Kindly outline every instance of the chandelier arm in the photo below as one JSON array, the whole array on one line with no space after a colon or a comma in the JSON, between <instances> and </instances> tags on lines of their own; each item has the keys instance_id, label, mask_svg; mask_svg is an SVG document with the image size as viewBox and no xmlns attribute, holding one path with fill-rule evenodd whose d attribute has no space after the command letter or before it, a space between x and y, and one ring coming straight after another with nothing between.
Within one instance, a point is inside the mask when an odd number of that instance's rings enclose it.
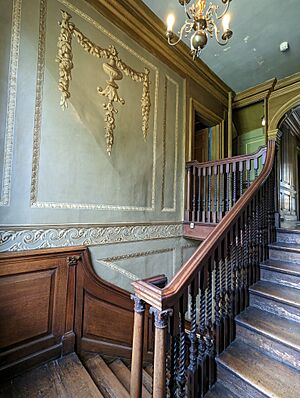
<instances>
[{"instance_id":1,"label":"chandelier arm","mask_svg":"<svg viewBox=\"0 0 300 398\"><path fill-rule=\"evenodd\" d=\"M188 10L187 4L185 1L184 5L185 13L188 19L191 20L191 17Z\"/></svg>"},{"instance_id":2,"label":"chandelier arm","mask_svg":"<svg viewBox=\"0 0 300 398\"><path fill-rule=\"evenodd\" d=\"M225 8L221 14L219 16L217 12L219 6L215 5L211 3L210 3L208 8L206 12L206 17L212 16L212 12L213 13L216 19L219 20L223 18L229 9L230 5L230 0L228 0L226 4Z\"/></svg>"},{"instance_id":3,"label":"chandelier arm","mask_svg":"<svg viewBox=\"0 0 300 398\"><path fill-rule=\"evenodd\" d=\"M172 42L173 35L168 35L168 44L174 46L178 44L182 39L184 32L188 33L189 34L193 27L193 23L188 21L186 21L179 31L179 35L177 40Z\"/></svg>"},{"instance_id":4,"label":"chandelier arm","mask_svg":"<svg viewBox=\"0 0 300 398\"><path fill-rule=\"evenodd\" d=\"M225 46L228 42L229 41L228 38L225 40L221 41L219 37L219 35L220 31L219 31L217 26L215 22L212 19L211 22L214 28L215 38L217 42L220 46Z\"/></svg>"}]
</instances>

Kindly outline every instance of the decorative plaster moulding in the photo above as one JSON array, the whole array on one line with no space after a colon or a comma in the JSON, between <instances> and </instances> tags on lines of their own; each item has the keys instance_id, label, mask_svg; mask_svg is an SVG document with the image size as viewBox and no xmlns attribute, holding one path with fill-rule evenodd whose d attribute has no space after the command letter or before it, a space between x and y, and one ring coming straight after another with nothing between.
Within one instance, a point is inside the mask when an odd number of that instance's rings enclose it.
<instances>
[{"instance_id":1,"label":"decorative plaster moulding","mask_svg":"<svg viewBox=\"0 0 300 398\"><path fill-rule=\"evenodd\" d=\"M66 0L58 0L56 1L66 7L85 21L93 26L138 59L154 72L155 76L155 86L154 90L155 94L154 105L153 126L153 162L152 181L151 206L121 205L116 205L96 203L76 203L44 201L39 201L38 196L39 174L40 154L42 119L43 90L45 69L46 67L45 61L46 41L47 15L47 8L48 0L40 0L39 42L38 49L36 88L35 113L34 120L32 173L31 180L31 198L30 200L32 208L55 209L66 209L70 210L75 209L98 210L125 211L143 212L147 211L151 212L155 210L156 184L156 169L157 125L159 78L159 71L157 67L138 54L126 44L109 32L101 25L88 15Z\"/></svg>"},{"instance_id":2,"label":"decorative plaster moulding","mask_svg":"<svg viewBox=\"0 0 300 398\"><path fill-rule=\"evenodd\" d=\"M182 222L176 223L157 223L135 224L92 225L72 225L50 226L45 225L33 226L10 226L0 227L0 252L9 251L14 251L73 246L79 246L104 245L116 243L134 242L138 241L182 237L183 233Z\"/></svg>"},{"instance_id":3,"label":"decorative plaster moulding","mask_svg":"<svg viewBox=\"0 0 300 398\"><path fill-rule=\"evenodd\" d=\"M7 100L6 121L4 136L4 156L3 160L2 183L0 195L0 206L10 206L10 201L11 181L13 162L14 136L15 122L17 87L17 80L19 56L21 20L21 16L22 0L13 0L12 11L11 41L9 63L8 92Z\"/></svg>"}]
</instances>

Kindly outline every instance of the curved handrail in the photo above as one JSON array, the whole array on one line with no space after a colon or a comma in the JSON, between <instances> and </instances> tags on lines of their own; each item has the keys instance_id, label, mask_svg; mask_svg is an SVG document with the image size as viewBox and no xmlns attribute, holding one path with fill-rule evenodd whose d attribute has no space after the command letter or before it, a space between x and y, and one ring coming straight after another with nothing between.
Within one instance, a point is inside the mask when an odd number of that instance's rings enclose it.
<instances>
[{"instance_id":1,"label":"curved handrail","mask_svg":"<svg viewBox=\"0 0 300 398\"><path fill-rule=\"evenodd\" d=\"M252 160L259 157L263 155L266 150L266 146L260 146L256 152L250 154L240 155L228 158L218 160L214 160L205 162L200 162L196 160L190 161L186 163L186 166L197 166L203 168L205 167L216 166L229 163L235 163L248 160Z\"/></svg>"},{"instance_id":2,"label":"curved handrail","mask_svg":"<svg viewBox=\"0 0 300 398\"><path fill-rule=\"evenodd\" d=\"M239 216L245 209L250 200L252 199L261 186L266 180L272 170L275 158L275 152L276 144L275 140L269 140L267 147L267 155L264 167L260 175L252 184L220 222L210 234L204 242L196 251L193 255L176 274L170 282L162 289L152 285L143 280L137 281L132 283L136 294L138 297L159 310L165 310L175 304L182 291L186 288L193 279L196 271L200 271L201 267L209 257L213 251L217 246L219 239L226 234Z\"/></svg>"}]
</instances>

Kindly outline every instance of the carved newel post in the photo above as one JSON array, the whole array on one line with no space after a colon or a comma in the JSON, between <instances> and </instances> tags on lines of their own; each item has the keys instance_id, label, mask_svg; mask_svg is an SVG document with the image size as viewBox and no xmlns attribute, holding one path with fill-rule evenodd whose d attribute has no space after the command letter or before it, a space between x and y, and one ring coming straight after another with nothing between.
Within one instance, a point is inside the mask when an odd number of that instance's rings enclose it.
<instances>
[{"instance_id":1,"label":"carved newel post","mask_svg":"<svg viewBox=\"0 0 300 398\"><path fill-rule=\"evenodd\" d=\"M145 303L136 296L131 294L131 297L134 301L134 317L133 338L132 353L131 372L130 395L131 398L140 398L142 390L142 380L143 358L143 347L144 325L144 321Z\"/></svg>"},{"instance_id":2,"label":"carved newel post","mask_svg":"<svg viewBox=\"0 0 300 398\"><path fill-rule=\"evenodd\" d=\"M166 342L167 330L169 318L173 312L171 309L160 311L155 308L151 307L150 309L150 313L153 313L155 318L155 332L154 355L154 361L153 384L153 398L166 398Z\"/></svg>"}]
</instances>

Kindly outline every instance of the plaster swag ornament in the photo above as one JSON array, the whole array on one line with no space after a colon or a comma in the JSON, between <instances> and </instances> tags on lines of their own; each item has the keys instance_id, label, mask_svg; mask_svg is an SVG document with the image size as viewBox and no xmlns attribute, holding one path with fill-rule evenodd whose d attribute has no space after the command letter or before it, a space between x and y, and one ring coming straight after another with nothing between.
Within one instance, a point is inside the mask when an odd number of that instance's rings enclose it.
<instances>
[{"instance_id":1,"label":"plaster swag ornament","mask_svg":"<svg viewBox=\"0 0 300 398\"><path fill-rule=\"evenodd\" d=\"M143 72L139 72L133 69L120 59L117 51L115 47L111 45L107 49L102 48L91 41L70 21L71 15L61 9L62 19L59 23L60 29L60 34L58 40L58 52L56 60L59 64L59 81L58 88L61 93L60 105L63 110L67 108L69 99L71 96L70 90L71 72L74 67L72 49L72 38L74 37L83 50L100 59L106 59L109 61L103 64L103 69L110 79L106 81L107 85L104 89L100 87L97 88L98 93L107 98L107 102L103 104L105 112L105 118L106 126L105 128L106 148L108 155L111 155L112 148L114 141L114 131L116 126L115 115L119 112L115 107L115 103L125 104L125 100L119 96L118 90L120 86L115 82L123 79L123 74L129 77L134 81L143 84L143 91L141 100L142 122L142 130L144 138L146 141L149 127L149 118L151 105L150 94L150 88L149 71L146 67Z\"/></svg>"}]
</instances>

